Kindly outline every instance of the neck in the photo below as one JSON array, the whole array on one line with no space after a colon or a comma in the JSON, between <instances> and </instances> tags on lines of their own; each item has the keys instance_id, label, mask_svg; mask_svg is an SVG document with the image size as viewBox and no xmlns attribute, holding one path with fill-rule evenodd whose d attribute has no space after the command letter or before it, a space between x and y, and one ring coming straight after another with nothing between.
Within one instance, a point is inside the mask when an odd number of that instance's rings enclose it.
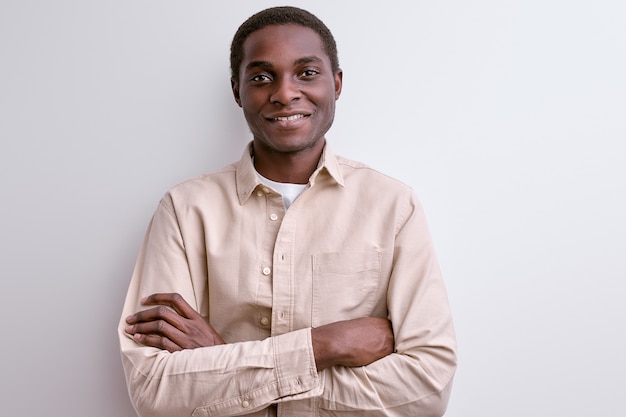
<instances>
[{"instance_id":1,"label":"neck","mask_svg":"<svg viewBox=\"0 0 626 417\"><path fill-rule=\"evenodd\" d=\"M308 183L310 177L316 169L324 147L325 140L318 140L316 146L295 152L278 152L267 148L259 144L255 140L253 143L255 168L259 174L266 178L276 182L299 184L304 184Z\"/></svg>"}]
</instances>

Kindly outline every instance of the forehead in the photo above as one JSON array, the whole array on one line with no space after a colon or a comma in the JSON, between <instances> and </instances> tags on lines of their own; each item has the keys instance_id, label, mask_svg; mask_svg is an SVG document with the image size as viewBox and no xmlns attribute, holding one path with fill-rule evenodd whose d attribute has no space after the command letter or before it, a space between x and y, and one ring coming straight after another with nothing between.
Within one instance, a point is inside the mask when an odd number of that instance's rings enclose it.
<instances>
[{"instance_id":1,"label":"forehead","mask_svg":"<svg viewBox=\"0 0 626 417\"><path fill-rule=\"evenodd\" d=\"M270 25L251 33L244 42L243 47L243 60L242 65L244 70L248 62L255 61L263 61L271 63L277 63L283 60L289 60L294 61L302 57L317 57L330 65L330 60L325 51L322 40L319 34L308 27L292 24L284 25Z\"/></svg>"}]
</instances>

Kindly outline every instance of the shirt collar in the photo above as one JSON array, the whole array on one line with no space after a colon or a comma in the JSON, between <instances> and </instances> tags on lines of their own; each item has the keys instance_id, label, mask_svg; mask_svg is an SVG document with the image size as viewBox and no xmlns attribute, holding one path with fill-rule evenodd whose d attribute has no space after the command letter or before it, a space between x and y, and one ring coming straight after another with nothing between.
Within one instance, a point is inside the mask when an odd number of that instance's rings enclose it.
<instances>
[{"instance_id":1,"label":"shirt collar","mask_svg":"<svg viewBox=\"0 0 626 417\"><path fill-rule=\"evenodd\" d=\"M251 141L244 151L240 160L235 164L236 168L236 185L240 204L243 205L249 198L256 188L262 185L255 170L252 160L253 149ZM337 184L342 187L344 186L344 180L336 157L332 152L327 142L323 150L318 166L309 179L309 186L313 187L319 175L329 175L332 180Z\"/></svg>"}]
</instances>

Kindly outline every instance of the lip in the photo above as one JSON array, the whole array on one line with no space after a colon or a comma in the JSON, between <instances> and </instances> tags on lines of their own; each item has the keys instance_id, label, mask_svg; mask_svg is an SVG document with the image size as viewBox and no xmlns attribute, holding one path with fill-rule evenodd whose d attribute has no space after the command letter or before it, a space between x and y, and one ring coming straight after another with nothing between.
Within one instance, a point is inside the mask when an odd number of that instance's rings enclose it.
<instances>
[{"instance_id":1,"label":"lip","mask_svg":"<svg viewBox=\"0 0 626 417\"><path fill-rule=\"evenodd\" d=\"M303 119L309 117L311 114L307 112L290 112L288 113L282 113L272 114L266 117L267 120L272 121L282 122L289 121L295 121Z\"/></svg>"},{"instance_id":2,"label":"lip","mask_svg":"<svg viewBox=\"0 0 626 417\"><path fill-rule=\"evenodd\" d=\"M288 128L296 127L299 126L311 116L311 114L306 112L292 112L288 113L282 113L271 115L265 119L277 126Z\"/></svg>"}]
</instances>

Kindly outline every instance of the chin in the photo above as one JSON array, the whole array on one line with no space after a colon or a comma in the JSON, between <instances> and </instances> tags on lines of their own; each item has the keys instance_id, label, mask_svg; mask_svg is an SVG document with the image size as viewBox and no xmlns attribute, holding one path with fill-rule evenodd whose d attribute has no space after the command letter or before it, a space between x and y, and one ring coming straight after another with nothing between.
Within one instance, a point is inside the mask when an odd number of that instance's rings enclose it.
<instances>
[{"instance_id":1,"label":"chin","mask_svg":"<svg viewBox=\"0 0 626 417\"><path fill-rule=\"evenodd\" d=\"M321 141L323 142L323 138L314 140L302 139L296 139L295 138L291 139L275 140L268 143L267 141L258 141L260 144L262 146L268 150L273 152L284 153L293 153L300 152L315 148L317 144Z\"/></svg>"}]
</instances>

